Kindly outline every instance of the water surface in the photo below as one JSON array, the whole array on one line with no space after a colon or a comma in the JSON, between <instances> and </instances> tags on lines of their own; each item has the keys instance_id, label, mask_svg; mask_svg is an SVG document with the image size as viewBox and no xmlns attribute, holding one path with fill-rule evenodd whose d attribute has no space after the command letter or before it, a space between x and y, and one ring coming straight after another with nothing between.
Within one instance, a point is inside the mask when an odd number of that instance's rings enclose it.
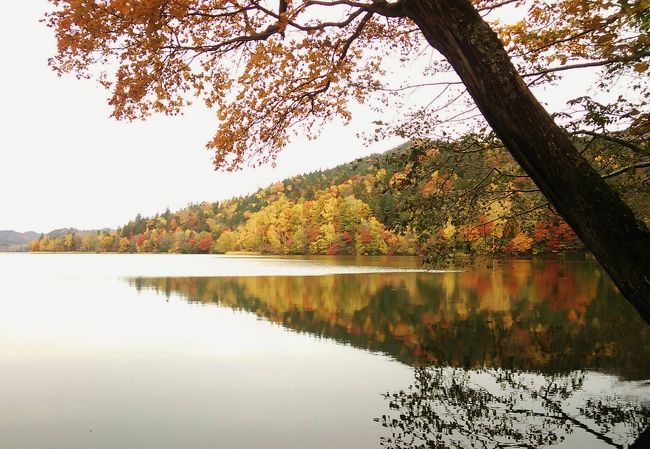
<instances>
[{"instance_id":1,"label":"water surface","mask_svg":"<svg viewBox=\"0 0 650 449\"><path fill-rule=\"evenodd\" d=\"M473 434L493 432L488 443L509 438L490 428L496 421L517 430L519 439L536 437L568 447L583 443L597 448L630 443L643 426L650 393L650 329L622 299L598 266L588 261L512 261L496 267L463 272L425 272L413 258L245 257L162 255L0 254L0 448L371 448L433 440L445 419L461 424L471 415L476 423ZM467 447L474 443L461 426L445 424L451 435ZM529 410L512 418L502 398L517 396L517 408ZM416 425L414 419L424 405L440 412ZM602 403L622 412L624 419L606 421ZM571 420L558 428L552 406L559 405ZM482 428L480 410L492 411ZM536 393L544 388L552 394L542 401Z\"/></svg>"}]
</instances>

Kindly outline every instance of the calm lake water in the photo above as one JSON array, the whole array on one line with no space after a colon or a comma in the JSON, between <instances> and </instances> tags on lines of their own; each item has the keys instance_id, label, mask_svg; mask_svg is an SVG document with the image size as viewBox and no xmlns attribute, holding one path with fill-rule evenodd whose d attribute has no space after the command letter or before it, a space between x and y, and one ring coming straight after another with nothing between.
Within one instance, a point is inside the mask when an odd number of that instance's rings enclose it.
<instances>
[{"instance_id":1,"label":"calm lake water","mask_svg":"<svg viewBox=\"0 0 650 449\"><path fill-rule=\"evenodd\" d=\"M517 440L535 447L626 447L650 422L650 328L622 298L595 263L588 261L509 261L499 266L463 272L425 272L413 258L359 257L273 257L158 255L0 254L0 449L186 448L353 449L431 446L488 447Z\"/></svg>"}]
</instances>

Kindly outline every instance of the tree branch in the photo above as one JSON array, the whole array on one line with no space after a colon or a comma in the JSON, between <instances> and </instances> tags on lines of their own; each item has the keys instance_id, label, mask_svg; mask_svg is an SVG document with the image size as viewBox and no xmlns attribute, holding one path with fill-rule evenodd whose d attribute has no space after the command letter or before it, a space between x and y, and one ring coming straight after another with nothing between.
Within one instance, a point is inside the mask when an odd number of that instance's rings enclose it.
<instances>
[{"instance_id":1,"label":"tree branch","mask_svg":"<svg viewBox=\"0 0 650 449\"><path fill-rule=\"evenodd\" d=\"M580 130L571 133L575 135L580 134L589 135L600 139L605 140L616 143L629 149L637 153L644 154L648 154L648 151L624 139L610 135L599 133L592 131L584 130Z\"/></svg>"},{"instance_id":2,"label":"tree branch","mask_svg":"<svg viewBox=\"0 0 650 449\"><path fill-rule=\"evenodd\" d=\"M508 4L514 3L519 0L505 0L500 2L499 2L492 5L483 7L481 8L477 8L477 11L482 12L487 11L491 11L499 7L504 6Z\"/></svg>"},{"instance_id":3,"label":"tree branch","mask_svg":"<svg viewBox=\"0 0 650 449\"><path fill-rule=\"evenodd\" d=\"M604 175L602 175L602 178L605 179L611 178L622 174L628 171L639 168L650 167L650 161L645 161L643 162L638 162L640 163L630 165L614 171Z\"/></svg>"},{"instance_id":4,"label":"tree branch","mask_svg":"<svg viewBox=\"0 0 650 449\"><path fill-rule=\"evenodd\" d=\"M649 55L646 53L630 56L613 58L606 60L595 61L584 63L572 64L555 67L553 67L535 72L526 73L521 75L523 77L530 77L548 74L563 71L581 68L598 67L618 63L623 63L638 60Z\"/></svg>"}]
</instances>

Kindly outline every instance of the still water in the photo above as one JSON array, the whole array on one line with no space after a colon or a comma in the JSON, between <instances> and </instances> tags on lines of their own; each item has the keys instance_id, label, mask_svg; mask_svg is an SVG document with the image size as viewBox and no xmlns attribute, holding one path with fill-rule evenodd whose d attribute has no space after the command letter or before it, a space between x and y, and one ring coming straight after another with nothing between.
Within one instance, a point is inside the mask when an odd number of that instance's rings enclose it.
<instances>
[{"instance_id":1,"label":"still water","mask_svg":"<svg viewBox=\"0 0 650 449\"><path fill-rule=\"evenodd\" d=\"M621 297L593 261L509 261L496 267L460 272L426 272L412 258L328 257L302 258L158 255L0 254L0 449L184 448L351 449L410 447L491 447L515 442L535 447L626 447L650 422L650 328Z\"/></svg>"}]
</instances>

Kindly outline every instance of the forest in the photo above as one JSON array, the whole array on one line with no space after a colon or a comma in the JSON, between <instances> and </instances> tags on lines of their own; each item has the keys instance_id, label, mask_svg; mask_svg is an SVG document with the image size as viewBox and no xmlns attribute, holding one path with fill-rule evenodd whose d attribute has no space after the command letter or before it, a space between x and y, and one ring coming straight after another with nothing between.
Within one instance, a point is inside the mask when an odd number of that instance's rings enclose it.
<instances>
[{"instance_id":1,"label":"forest","mask_svg":"<svg viewBox=\"0 0 650 449\"><path fill-rule=\"evenodd\" d=\"M413 205L434 198L447 198L464 191L464 184L483 173L494 160L464 162L462 172L450 174L437 169L432 173L421 171L424 161L435 165L436 157L450 149L448 143L428 142L425 156L417 152L420 147L414 141L379 155L374 155L327 170L292 177L259 190L254 194L222 201L193 204L174 212L169 210L151 217L137 216L115 231L108 230L80 235L72 232L56 237L44 235L30 243L29 250L35 252L198 253L226 253L237 252L273 254L352 255L428 255L443 250L466 254L525 255L584 251L583 247L568 225L549 208L526 214L512 214L529 201L525 195L520 198L509 195L501 201L494 201L490 212L465 217L465 223L458 223L458 207L452 223L443 204L433 205L440 220L437 226L425 223L437 232L423 232L415 227ZM496 163L505 171L509 162L507 158ZM411 160L415 154L418 159L417 169Z\"/></svg>"},{"instance_id":2,"label":"forest","mask_svg":"<svg viewBox=\"0 0 650 449\"><path fill-rule=\"evenodd\" d=\"M417 236L414 250L433 262L461 254L518 254L565 251L573 239L570 227L645 318L650 321L650 273L648 214L648 36L650 26L648 2L483 0L311 1L270 5L179 0L89 2L51 0L55 8L43 20L54 31L58 46L48 65L57 73L96 80L108 91L112 117L123 120L147 119L152 114L178 115L197 99L216 112L216 132L206 143L217 169L233 171L270 162L297 136L316 140L325 124L337 119L349 124L357 105L367 104L376 117L367 138L448 139L449 149L423 146L395 174L386 169L385 191L395 191L395 225L373 217L396 237ZM350 230L318 208L300 213L305 229L263 221L259 226L248 217L236 227L216 230L180 226L194 235L175 239L168 250L182 250L182 239L211 251L221 237L241 251L325 253L395 252L370 217ZM153 250L159 237L145 234L161 228L173 236L177 231L166 224L147 223L137 234L113 235L113 251L134 238L145 240L135 250ZM582 87L562 92L558 84L567 72L581 71ZM482 140L499 142L465 146L463 132L475 133ZM552 89L561 106L537 96L545 89ZM327 190L316 190L314 199L303 201L309 209ZM383 177L381 169L358 176ZM286 198L293 207L301 200ZM110 234L101 239L109 248Z\"/></svg>"}]
</instances>

